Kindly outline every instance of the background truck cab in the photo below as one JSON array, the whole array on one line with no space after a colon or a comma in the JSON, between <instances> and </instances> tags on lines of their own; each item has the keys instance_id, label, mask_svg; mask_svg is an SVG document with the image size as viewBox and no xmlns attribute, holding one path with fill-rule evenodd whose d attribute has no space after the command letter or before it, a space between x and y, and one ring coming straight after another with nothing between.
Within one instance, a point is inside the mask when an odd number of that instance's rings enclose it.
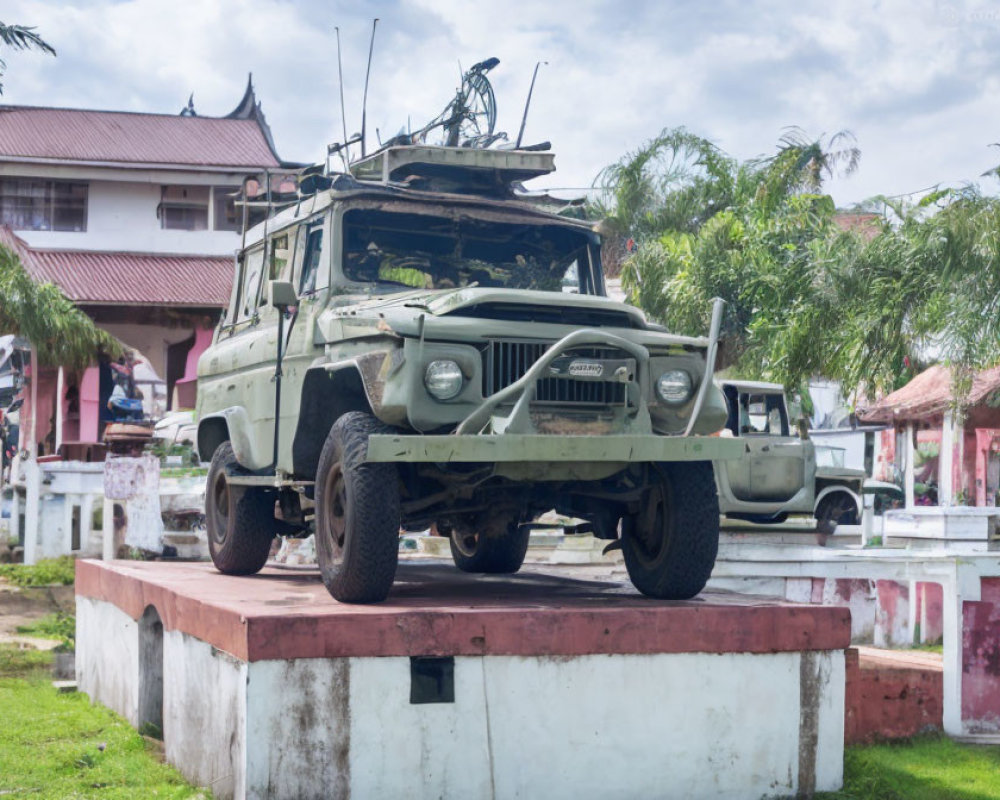
<instances>
[{"instance_id":1,"label":"background truck cab","mask_svg":"<svg viewBox=\"0 0 1000 800\"><path fill-rule=\"evenodd\" d=\"M811 440L800 436L795 421L790 419L783 387L779 384L727 380L720 382L728 409L725 435L740 439L744 445L741 458L716 462L716 473L721 513L728 517L760 523L776 523L784 521L789 514L815 516L822 528L838 524L859 524L862 506L861 493L865 475L863 471L831 463L818 466L816 448Z\"/></svg>"}]
</instances>

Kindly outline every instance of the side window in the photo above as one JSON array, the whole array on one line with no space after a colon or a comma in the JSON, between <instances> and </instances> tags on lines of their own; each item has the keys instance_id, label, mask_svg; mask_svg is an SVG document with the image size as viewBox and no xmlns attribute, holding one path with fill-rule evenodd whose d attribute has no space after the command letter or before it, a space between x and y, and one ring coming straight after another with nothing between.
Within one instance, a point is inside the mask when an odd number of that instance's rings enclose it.
<instances>
[{"instance_id":1,"label":"side window","mask_svg":"<svg viewBox=\"0 0 1000 800\"><path fill-rule=\"evenodd\" d=\"M320 224L309 228L305 236L300 232L300 247L304 247L299 288L299 295L305 295L310 294L327 287L329 276L323 266L323 229Z\"/></svg>"},{"instance_id":2,"label":"side window","mask_svg":"<svg viewBox=\"0 0 1000 800\"><path fill-rule=\"evenodd\" d=\"M290 268L289 234L286 232L271 238L270 244L267 273L267 280L287 280ZM259 296L258 305L263 306L267 301L267 291L265 285Z\"/></svg>"},{"instance_id":3,"label":"side window","mask_svg":"<svg viewBox=\"0 0 1000 800\"><path fill-rule=\"evenodd\" d=\"M789 436L789 428L781 395L754 395L740 394L740 432L751 434L760 433L783 436Z\"/></svg>"},{"instance_id":4,"label":"side window","mask_svg":"<svg viewBox=\"0 0 1000 800\"><path fill-rule=\"evenodd\" d=\"M237 322L245 321L255 315L259 297L264 263L263 248L258 248L247 253L243 269Z\"/></svg>"}]
</instances>

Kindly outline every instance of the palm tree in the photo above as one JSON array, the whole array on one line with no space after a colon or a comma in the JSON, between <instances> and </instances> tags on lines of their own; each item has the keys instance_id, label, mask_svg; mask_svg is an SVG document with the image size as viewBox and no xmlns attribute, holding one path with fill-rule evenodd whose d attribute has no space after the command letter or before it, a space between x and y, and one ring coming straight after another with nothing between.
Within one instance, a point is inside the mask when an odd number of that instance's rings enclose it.
<instances>
[{"instance_id":1,"label":"palm tree","mask_svg":"<svg viewBox=\"0 0 1000 800\"><path fill-rule=\"evenodd\" d=\"M0 43L14 50L25 50L34 49L55 56L56 52L54 48L46 42L36 33L34 28L18 25L8 25L0 22ZM6 62L0 57L0 77L6 71ZM4 86L0 82L0 95Z\"/></svg>"},{"instance_id":2,"label":"palm tree","mask_svg":"<svg viewBox=\"0 0 1000 800\"><path fill-rule=\"evenodd\" d=\"M120 343L109 334L101 330L52 283L35 283L14 252L0 244L0 333L18 335L30 341L37 354L39 362L44 365L61 365L71 369L83 368L94 361L99 351L118 356L121 349Z\"/></svg>"}]
</instances>

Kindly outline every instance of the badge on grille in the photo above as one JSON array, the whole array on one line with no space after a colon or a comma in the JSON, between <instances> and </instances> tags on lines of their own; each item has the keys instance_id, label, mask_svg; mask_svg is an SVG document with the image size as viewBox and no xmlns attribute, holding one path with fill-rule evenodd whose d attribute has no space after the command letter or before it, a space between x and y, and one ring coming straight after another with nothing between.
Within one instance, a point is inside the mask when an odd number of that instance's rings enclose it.
<instances>
[{"instance_id":1,"label":"badge on grille","mask_svg":"<svg viewBox=\"0 0 1000 800\"><path fill-rule=\"evenodd\" d=\"M570 363L568 369L570 375L590 377L601 377L603 373L603 365L597 362L577 360Z\"/></svg>"}]
</instances>

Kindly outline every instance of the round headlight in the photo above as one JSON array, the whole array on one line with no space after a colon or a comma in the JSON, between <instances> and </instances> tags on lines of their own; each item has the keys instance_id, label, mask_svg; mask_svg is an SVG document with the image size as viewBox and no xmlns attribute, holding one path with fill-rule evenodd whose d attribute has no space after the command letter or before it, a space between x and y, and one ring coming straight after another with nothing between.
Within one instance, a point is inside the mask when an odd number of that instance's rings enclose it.
<instances>
[{"instance_id":1,"label":"round headlight","mask_svg":"<svg viewBox=\"0 0 1000 800\"><path fill-rule=\"evenodd\" d=\"M687 401L692 393L692 380L690 374L683 370L671 370L660 376L656 384L657 392L664 402L671 405L680 405Z\"/></svg>"},{"instance_id":2,"label":"round headlight","mask_svg":"<svg viewBox=\"0 0 1000 800\"><path fill-rule=\"evenodd\" d=\"M425 387L432 396L439 400L448 400L457 396L461 391L464 380L460 367L454 360L437 360L428 364L424 377Z\"/></svg>"}]
</instances>

